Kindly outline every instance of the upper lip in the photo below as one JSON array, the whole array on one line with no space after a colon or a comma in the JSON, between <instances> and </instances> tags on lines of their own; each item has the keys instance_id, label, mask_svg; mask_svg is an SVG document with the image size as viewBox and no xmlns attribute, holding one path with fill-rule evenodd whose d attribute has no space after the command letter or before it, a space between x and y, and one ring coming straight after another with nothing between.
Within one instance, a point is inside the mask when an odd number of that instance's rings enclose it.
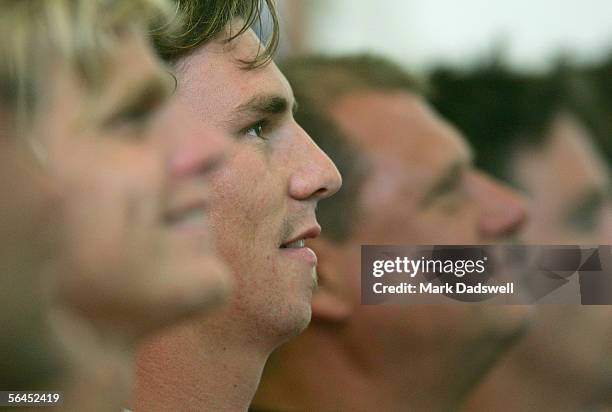
<instances>
[{"instance_id":1,"label":"upper lip","mask_svg":"<svg viewBox=\"0 0 612 412\"><path fill-rule=\"evenodd\" d=\"M279 246L282 247L299 240L311 238L315 238L319 236L321 232L321 227L316 223L315 225L303 231L286 241Z\"/></svg>"}]
</instances>

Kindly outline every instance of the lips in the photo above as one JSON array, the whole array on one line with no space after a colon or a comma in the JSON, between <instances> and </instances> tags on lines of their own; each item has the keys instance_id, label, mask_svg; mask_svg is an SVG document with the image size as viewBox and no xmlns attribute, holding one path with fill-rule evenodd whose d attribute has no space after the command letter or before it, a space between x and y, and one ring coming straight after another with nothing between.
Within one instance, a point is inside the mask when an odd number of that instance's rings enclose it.
<instances>
[{"instance_id":1,"label":"lips","mask_svg":"<svg viewBox=\"0 0 612 412\"><path fill-rule=\"evenodd\" d=\"M305 247L305 240L309 238L316 238L321 233L321 229L318 224L313 226L306 230L299 232L299 233L280 245L280 249L294 249L301 248Z\"/></svg>"},{"instance_id":2,"label":"lips","mask_svg":"<svg viewBox=\"0 0 612 412\"><path fill-rule=\"evenodd\" d=\"M300 239L289 243L285 245L282 245L281 248L285 248L289 249L294 248L300 248L305 246L305 239Z\"/></svg>"}]
</instances>

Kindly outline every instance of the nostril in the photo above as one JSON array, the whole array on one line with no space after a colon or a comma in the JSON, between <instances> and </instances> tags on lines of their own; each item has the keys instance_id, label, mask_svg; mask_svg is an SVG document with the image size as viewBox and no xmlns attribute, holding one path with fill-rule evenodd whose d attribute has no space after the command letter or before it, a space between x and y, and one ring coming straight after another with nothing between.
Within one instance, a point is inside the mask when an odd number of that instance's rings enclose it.
<instances>
[{"instance_id":1,"label":"nostril","mask_svg":"<svg viewBox=\"0 0 612 412\"><path fill-rule=\"evenodd\" d=\"M316 195L321 199L332 196L339 191L342 185L343 181L342 177L335 165L328 157L329 166L326 179L324 185L317 191Z\"/></svg>"},{"instance_id":2,"label":"nostril","mask_svg":"<svg viewBox=\"0 0 612 412\"><path fill-rule=\"evenodd\" d=\"M325 152L324 152L312 141L308 135L305 135L308 149L302 153L300 157L301 167L297 165L292 174L289 181L289 190L291 197L300 200L320 200L333 195L338 191L342 183L342 179L336 166Z\"/></svg>"},{"instance_id":3,"label":"nostril","mask_svg":"<svg viewBox=\"0 0 612 412\"><path fill-rule=\"evenodd\" d=\"M319 199L323 199L332 196L337 193L340 189L342 185L342 179L339 173L338 173L336 169L333 176L329 178L328 182L324 186L318 190L315 194Z\"/></svg>"},{"instance_id":4,"label":"nostril","mask_svg":"<svg viewBox=\"0 0 612 412\"><path fill-rule=\"evenodd\" d=\"M315 197L321 199L331 196L333 194L330 190L330 189L324 187L317 190L317 191L313 193L313 197Z\"/></svg>"}]
</instances>

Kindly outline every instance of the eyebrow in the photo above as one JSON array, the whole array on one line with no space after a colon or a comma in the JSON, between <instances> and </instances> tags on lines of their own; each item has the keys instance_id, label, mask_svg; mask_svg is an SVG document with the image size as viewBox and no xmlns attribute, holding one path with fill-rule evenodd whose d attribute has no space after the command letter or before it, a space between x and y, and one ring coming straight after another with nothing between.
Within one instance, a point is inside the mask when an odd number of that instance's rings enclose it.
<instances>
[{"instance_id":1,"label":"eyebrow","mask_svg":"<svg viewBox=\"0 0 612 412\"><path fill-rule=\"evenodd\" d=\"M419 206L423 208L428 206L438 197L450 191L458 185L461 179L463 172L471 162L471 157L467 157L453 161L434 182L419 203Z\"/></svg>"},{"instance_id":2,"label":"eyebrow","mask_svg":"<svg viewBox=\"0 0 612 412\"><path fill-rule=\"evenodd\" d=\"M606 193L605 188L597 187L592 187L582 192L582 193L575 201L570 204L567 215L567 222L577 227L589 228L596 223L593 219L594 219L597 212L602 209L605 203Z\"/></svg>"},{"instance_id":3,"label":"eyebrow","mask_svg":"<svg viewBox=\"0 0 612 412\"><path fill-rule=\"evenodd\" d=\"M252 98L245 103L239 105L234 111L237 117L249 116L267 114L282 114L287 112L289 108L289 102L287 98L279 95L260 95ZM291 110L294 115L298 107L297 102L294 101Z\"/></svg>"},{"instance_id":4,"label":"eyebrow","mask_svg":"<svg viewBox=\"0 0 612 412\"><path fill-rule=\"evenodd\" d=\"M105 125L110 126L115 122L121 120L125 113L142 110L145 108L150 110L151 114L160 106L167 101L172 94L172 87L163 79L163 75L152 75L146 79L136 83L118 98L120 100L117 104L115 109L106 117Z\"/></svg>"}]
</instances>

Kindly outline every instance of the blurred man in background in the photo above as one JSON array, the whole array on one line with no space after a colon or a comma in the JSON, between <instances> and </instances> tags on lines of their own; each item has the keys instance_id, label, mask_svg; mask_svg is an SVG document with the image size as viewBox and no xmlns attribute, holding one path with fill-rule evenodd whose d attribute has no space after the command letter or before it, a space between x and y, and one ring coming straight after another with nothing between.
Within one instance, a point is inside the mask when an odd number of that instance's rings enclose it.
<instances>
[{"instance_id":1,"label":"blurred man in background","mask_svg":"<svg viewBox=\"0 0 612 412\"><path fill-rule=\"evenodd\" d=\"M483 244L511 239L525 222L523 202L513 192L471 166L471 151L460 134L433 111L426 101L417 81L397 65L383 59L365 56L339 58L304 57L288 61L284 68L300 104L298 120L337 164L344 178L344 185L338 196L320 205L320 217L329 230L311 244L319 255L319 286L313 296L313 321L305 333L276 350L269 362L253 406L262 410L386 410L454 410L479 380L520 335L525 325L526 309L520 307L484 306L433 305L421 306L384 305L378 306L360 305L360 245L365 244Z\"/></svg>"},{"instance_id":2,"label":"blurred man in background","mask_svg":"<svg viewBox=\"0 0 612 412\"><path fill-rule=\"evenodd\" d=\"M33 259L21 272L31 272L12 285L22 293L11 296L7 310L14 325L8 346L36 339L38 347L50 341L45 358L49 358L64 367L63 372L41 376L38 372L28 378L20 368L32 361L19 356L2 362L23 375L17 380L3 381L6 390L59 389L65 391L65 407L70 410L120 410L128 396L133 345L143 336L213 306L227 293L227 270L217 257L209 240L210 230L205 217L209 199L206 193L206 178L219 164L229 145L221 135L194 128L177 103L169 103L173 82L150 48L145 32L151 27L168 27L170 12L164 1L27 0L1 2L0 81L3 138L38 160L38 171L49 179L62 199L51 223L35 219L39 212L32 206L33 223L41 221L40 234L55 233L53 249L44 265L39 265L37 244L31 245L31 256L24 250L5 249L6 276L16 277L9 260L24 254ZM33 196L45 199L44 188L39 195L28 194L27 187L16 191L18 204ZM37 191L36 180L16 170L14 183L31 182ZM30 225L24 225L15 240L30 236ZM27 214L29 208L16 212L10 205L5 214ZM14 309L25 306L36 314L16 313ZM14 355L14 350L2 353L2 357Z\"/></svg>"},{"instance_id":3,"label":"blurred man in background","mask_svg":"<svg viewBox=\"0 0 612 412\"><path fill-rule=\"evenodd\" d=\"M459 127L478 150L476 161L480 166L529 194L531 218L524 236L531 243L584 244L605 243L606 239L602 223L606 209L610 203L610 187L609 166L612 153L608 148L612 130L606 122L600 99L592 83L563 67L547 76L528 75L516 73L502 66L493 65L466 72L438 69L432 76L432 83L435 89L433 100L440 112Z\"/></svg>"},{"instance_id":4,"label":"blurred man in background","mask_svg":"<svg viewBox=\"0 0 612 412\"><path fill-rule=\"evenodd\" d=\"M268 47L263 46L250 27L260 16L260 2L255 0L223 1L192 0L176 2L180 9L185 11L189 24L184 36L160 38L157 44L160 54L173 64L178 82L178 98L201 119L201 125L235 138L237 147L223 169L214 174L211 195L211 214L217 248L236 274L236 290L227 306L213 316L186 324L151 342L140 353L135 408L145 410L245 410L254 395L267 357L278 345L302 331L310 320L312 291L316 281L316 255L304 245L306 239L317 237L320 231L315 214L317 203L337 191L341 183L337 168L293 119L295 101L290 86L271 59L276 43L278 26L274 27L272 40ZM210 19L210 8L224 4L226 13L217 19ZM273 4L267 1L274 22L276 22Z\"/></svg>"},{"instance_id":5,"label":"blurred man in background","mask_svg":"<svg viewBox=\"0 0 612 412\"><path fill-rule=\"evenodd\" d=\"M602 120L596 92L588 82L562 67L546 76L533 76L515 73L502 66L490 66L463 72L441 69L432 76L436 105L443 114L456 123L479 151L478 158L482 165L525 191L529 199L530 222L525 233L525 241L536 244L566 244L597 245L611 243L605 228L606 213L610 206L610 181L608 163L602 159L606 152L605 139L609 139L606 123ZM608 307L552 306L542 305L537 308L531 332L497 367L471 398L466 410L551 411L597 410L612 391L612 312ZM591 286L611 290L610 282Z\"/></svg>"}]
</instances>

